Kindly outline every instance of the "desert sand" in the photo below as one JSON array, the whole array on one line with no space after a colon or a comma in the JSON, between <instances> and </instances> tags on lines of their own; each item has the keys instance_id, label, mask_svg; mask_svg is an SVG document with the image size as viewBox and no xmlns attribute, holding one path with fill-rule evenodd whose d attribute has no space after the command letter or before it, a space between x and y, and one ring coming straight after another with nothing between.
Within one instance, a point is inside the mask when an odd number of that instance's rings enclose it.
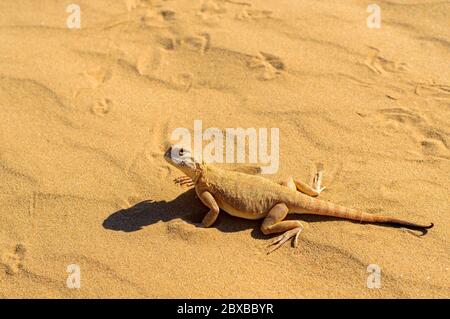
<instances>
[{"instance_id":1,"label":"desert sand","mask_svg":"<svg viewBox=\"0 0 450 319\"><path fill-rule=\"evenodd\" d=\"M0 297L125 298L239 297L256 298L329 298L450 297L449 175L450 171L450 3L437 0L377 0L381 13L381 28L368 28L368 1L287 1L237 0L59 1L0 1ZM309 182L318 167L323 167L325 191L320 195L324 200L374 213L386 213L413 221L436 224L424 237L405 229L308 216L294 216L305 224L298 249L286 244L271 255L266 254L269 238L259 231L260 222L239 219L222 212L215 226L207 229L195 226L207 211L190 188L175 185L172 180L182 174L165 162L162 156L175 127L192 129L194 120L202 120L204 127L280 128L280 166L277 173L265 176L276 181L292 175ZM367 288L368 268L371 263L381 267L381 288ZM69 28L67 6L75 2L81 9L81 28ZM69 289L66 284L70 264L80 266L81 289Z\"/></svg>"}]
</instances>

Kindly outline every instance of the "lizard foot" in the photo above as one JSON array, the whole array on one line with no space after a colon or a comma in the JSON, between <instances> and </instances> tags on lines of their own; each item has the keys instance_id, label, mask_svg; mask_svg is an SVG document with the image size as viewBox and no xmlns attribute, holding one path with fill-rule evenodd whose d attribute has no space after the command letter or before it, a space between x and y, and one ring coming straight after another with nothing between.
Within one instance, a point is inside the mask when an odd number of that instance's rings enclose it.
<instances>
[{"instance_id":1,"label":"lizard foot","mask_svg":"<svg viewBox=\"0 0 450 319\"><path fill-rule=\"evenodd\" d=\"M323 176L323 171L321 170L319 170L315 175L313 179L312 186L313 189L317 191L318 195L319 194L327 187L321 187L322 180Z\"/></svg>"},{"instance_id":2,"label":"lizard foot","mask_svg":"<svg viewBox=\"0 0 450 319\"><path fill-rule=\"evenodd\" d=\"M172 181L174 181L176 185L177 184L181 186L186 185L189 187L192 186L194 186L194 184L191 178L187 176L181 176L176 178Z\"/></svg>"},{"instance_id":3,"label":"lizard foot","mask_svg":"<svg viewBox=\"0 0 450 319\"><path fill-rule=\"evenodd\" d=\"M303 229L303 226L299 227L297 227L293 229L287 231L281 235L275 238L268 246L274 246L268 251L267 255L271 253L280 247L288 240L293 237L294 237L293 244L294 242L294 247L298 247L298 238L300 234Z\"/></svg>"}]
</instances>

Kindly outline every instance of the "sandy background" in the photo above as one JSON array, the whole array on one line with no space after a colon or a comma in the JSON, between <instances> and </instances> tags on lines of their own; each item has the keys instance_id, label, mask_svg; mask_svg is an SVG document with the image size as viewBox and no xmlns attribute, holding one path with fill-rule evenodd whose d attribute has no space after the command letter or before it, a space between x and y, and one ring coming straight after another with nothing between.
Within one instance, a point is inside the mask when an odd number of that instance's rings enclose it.
<instances>
[{"instance_id":1,"label":"sandy background","mask_svg":"<svg viewBox=\"0 0 450 319\"><path fill-rule=\"evenodd\" d=\"M68 30L66 6L75 1L4 1L0 3L0 297L399 297L450 297L449 177L450 167L450 3L441 1L377 1L382 13L381 30L366 27L368 1L266 1L236 0L136 1L76 0L81 8L81 30ZM222 214L212 229L198 229L191 223L200 221L206 211L192 191L173 184L172 179L181 174L167 165L161 155L173 129L179 127L192 128L194 119L202 119L204 127L280 127L280 171L269 177L277 180L292 174L309 182L317 166L325 169L323 199L375 213L388 212L413 221L434 222L436 227L421 239L402 229L308 217L302 218L306 227L297 250L285 245L272 255L265 255L268 238L260 234L258 221L245 221ZM367 264L379 264L382 270L382 289L366 289ZM67 265L74 263L81 266L81 290L66 288Z\"/></svg>"}]
</instances>

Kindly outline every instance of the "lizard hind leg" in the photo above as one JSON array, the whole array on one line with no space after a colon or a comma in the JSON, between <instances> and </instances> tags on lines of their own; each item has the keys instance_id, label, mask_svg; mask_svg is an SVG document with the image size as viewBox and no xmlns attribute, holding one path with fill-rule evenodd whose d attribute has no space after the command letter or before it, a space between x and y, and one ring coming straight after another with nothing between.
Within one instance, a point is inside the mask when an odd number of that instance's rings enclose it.
<instances>
[{"instance_id":1,"label":"lizard hind leg","mask_svg":"<svg viewBox=\"0 0 450 319\"><path fill-rule=\"evenodd\" d=\"M294 236L294 247L297 247L298 243L298 238L300 233L303 229L303 225L299 221L295 220L283 221L287 214L289 210L286 204L282 203L279 203L272 208L267 215L263 221L261 225L261 230L265 235L284 232L283 234L277 237L271 242L269 246L273 246L268 252L268 254L274 251L283 245L287 241Z\"/></svg>"},{"instance_id":2,"label":"lizard hind leg","mask_svg":"<svg viewBox=\"0 0 450 319\"><path fill-rule=\"evenodd\" d=\"M280 185L285 186L293 190L297 190L297 189L296 185L292 176L283 181L279 183Z\"/></svg>"}]
</instances>

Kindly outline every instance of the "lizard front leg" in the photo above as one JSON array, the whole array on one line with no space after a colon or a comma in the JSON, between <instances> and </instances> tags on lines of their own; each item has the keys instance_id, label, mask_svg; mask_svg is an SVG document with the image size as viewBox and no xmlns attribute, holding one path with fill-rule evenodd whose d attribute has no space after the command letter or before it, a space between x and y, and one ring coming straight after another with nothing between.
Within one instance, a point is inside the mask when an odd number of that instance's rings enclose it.
<instances>
[{"instance_id":1,"label":"lizard front leg","mask_svg":"<svg viewBox=\"0 0 450 319\"><path fill-rule=\"evenodd\" d=\"M202 191L204 192L197 192L198 197L199 197L203 204L209 208L210 209L209 211L205 216L202 221L202 226L205 227L210 227L216 220L219 214L220 209L216 201L210 192L206 191Z\"/></svg>"},{"instance_id":2,"label":"lizard front leg","mask_svg":"<svg viewBox=\"0 0 450 319\"><path fill-rule=\"evenodd\" d=\"M272 249L268 251L268 254L279 248L283 244L288 240L294 236L294 247L296 247L298 243L298 237L300 233L303 229L303 225L299 221L295 220L283 221L283 220L287 215L289 210L286 204L280 203L271 208L261 225L261 231L266 235L274 233L285 232L280 236L276 237L269 246L274 245Z\"/></svg>"},{"instance_id":3,"label":"lizard front leg","mask_svg":"<svg viewBox=\"0 0 450 319\"><path fill-rule=\"evenodd\" d=\"M290 177L284 181L280 183L282 185L290 188L294 190L297 190L305 194L313 197L317 197L325 188L326 187L321 187L322 177L323 174L322 171L318 171L315 175L312 184L312 186L310 186L298 179L294 179L293 177Z\"/></svg>"}]
</instances>

